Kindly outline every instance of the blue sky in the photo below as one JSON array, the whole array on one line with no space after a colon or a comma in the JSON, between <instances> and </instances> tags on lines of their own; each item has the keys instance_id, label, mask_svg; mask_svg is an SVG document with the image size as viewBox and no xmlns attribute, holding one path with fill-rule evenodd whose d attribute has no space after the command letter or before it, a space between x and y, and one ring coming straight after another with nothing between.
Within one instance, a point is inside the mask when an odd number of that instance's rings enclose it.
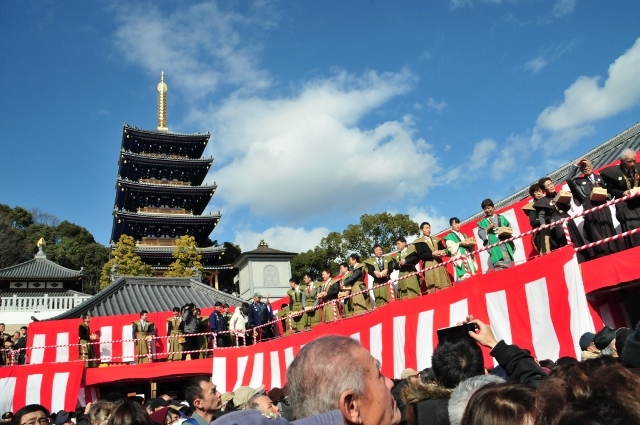
<instances>
[{"instance_id":1,"label":"blue sky","mask_svg":"<svg viewBox=\"0 0 640 425\"><path fill-rule=\"evenodd\" d=\"M210 238L239 243L244 250L254 249L262 236L274 248L299 252L316 246L329 231L341 231L365 213L406 212L416 221L430 220L436 229L444 229L449 216L467 217L476 212L483 198L501 199L637 123L640 112L640 56L639 3L627 1L588 2L577 0L323 1L119 2L93 1L6 1L0 3L0 57L2 61L0 120L3 160L0 169L0 203L43 210L88 228L100 243L109 243L118 159L123 122L150 130L156 127L157 83L162 70L168 87L168 127L177 133L212 132L206 155L214 155L214 164L207 180L219 185L208 209L222 212L222 219Z\"/></svg>"}]
</instances>

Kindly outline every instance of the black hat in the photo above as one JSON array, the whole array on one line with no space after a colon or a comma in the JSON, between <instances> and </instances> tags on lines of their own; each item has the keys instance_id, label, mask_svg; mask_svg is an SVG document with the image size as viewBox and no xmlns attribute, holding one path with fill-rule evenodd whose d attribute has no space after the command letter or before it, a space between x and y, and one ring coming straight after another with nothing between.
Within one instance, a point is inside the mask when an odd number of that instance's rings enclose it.
<instances>
[{"instance_id":1,"label":"black hat","mask_svg":"<svg viewBox=\"0 0 640 425\"><path fill-rule=\"evenodd\" d=\"M606 325L602 330L597 333L594 338L594 343L597 349L601 350L607 347L614 339L616 335L616 331Z\"/></svg>"},{"instance_id":2,"label":"black hat","mask_svg":"<svg viewBox=\"0 0 640 425\"><path fill-rule=\"evenodd\" d=\"M65 423L66 422L70 421L71 415L71 413L63 410L60 410L56 415L54 423L56 425L61 425Z\"/></svg>"},{"instance_id":3,"label":"black hat","mask_svg":"<svg viewBox=\"0 0 640 425\"><path fill-rule=\"evenodd\" d=\"M586 351L588 347L594 340L595 334L591 332L585 332L581 337L579 341L579 344L582 351Z\"/></svg>"},{"instance_id":4,"label":"black hat","mask_svg":"<svg viewBox=\"0 0 640 425\"><path fill-rule=\"evenodd\" d=\"M4 413L3 413L1 417L4 420L11 420L13 417L14 416L12 412L8 411Z\"/></svg>"}]
</instances>

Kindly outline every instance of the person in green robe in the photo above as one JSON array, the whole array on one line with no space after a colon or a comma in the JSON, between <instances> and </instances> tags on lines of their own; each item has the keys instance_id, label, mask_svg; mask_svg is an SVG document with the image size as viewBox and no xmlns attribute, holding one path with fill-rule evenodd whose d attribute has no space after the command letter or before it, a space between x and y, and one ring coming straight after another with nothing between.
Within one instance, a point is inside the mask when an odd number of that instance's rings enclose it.
<instances>
[{"instance_id":1,"label":"person in green robe","mask_svg":"<svg viewBox=\"0 0 640 425\"><path fill-rule=\"evenodd\" d=\"M177 361L182 360L182 349L184 341L183 331L181 330L182 320L180 308L176 307L172 308L173 315L166 320L167 323L168 349L167 361Z\"/></svg>"},{"instance_id":2,"label":"person in green robe","mask_svg":"<svg viewBox=\"0 0 640 425\"><path fill-rule=\"evenodd\" d=\"M288 306L290 313L303 312L306 305L306 293L299 284L298 279L292 277L289 281L290 289L287 293L289 300ZM303 331L307 320L306 313L301 313L303 314L292 317L291 322L293 333ZM288 318L285 323L284 321L282 326L286 326L286 330L289 331L290 324Z\"/></svg>"},{"instance_id":3,"label":"person in green robe","mask_svg":"<svg viewBox=\"0 0 640 425\"><path fill-rule=\"evenodd\" d=\"M91 333L89 325L91 317L88 313L82 315L83 322L79 326L79 359L85 361L85 367L90 368L98 366L100 362L96 355L96 346L91 343L97 341L98 337L95 333Z\"/></svg>"},{"instance_id":4,"label":"person in green robe","mask_svg":"<svg viewBox=\"0 0 640 425\"><path fill-rule=\"evenodd\" d=\"M484 246L492 245L500 242L501 236L497 233L500 227L510 227L509 221L502 215L496 214L494 210L494 204L491 199L486 199L482 201L481 206L486 216L477 223L479 229L477 234L482 241ZM491 262L495 270L505 269L513 265L513 255L516 248L512 241L489 249ZM506 236L507 239L511 236Z\"/></svg>"},{"instance_id":5,"label":"person in green robe","mask_svg":"<svg viewBox=\"0 0 640 425\"><path fill-rule=\"evenodd\" d=\"M153 344L153 338L156 332L154 323L148 320L148 311L142 310L140 313L140 319L132 323L132 338L135 339L135 350L136 354L135 361L139 364L151 362L150 350L149 352L150 344Z\"/></svg>"},{"instance_id":6,"label":"person in green robe","mask_svg":"<svg viewBox=\"0 0 640 425\"><path fill-rule=\"evenodd\" d=\"M364 283L364 271L367 270L364 263L360 263L360 256L355 253L349 256L349 262L352 269L351 273L344 279L344 287L350 287L350 300L352 311L352 315L356 316L367 312L371 310L371 305L369 291L364 291L368 288Z\"/></svg>"},{"instance_id":7,"label":"person in green robe","mask_svg":"<svg viewBox=\"0 0 640 425\"><path fill-rule=\"evenodd\" d=\"M475 274L478 269L473 255L467 255L474 250L476 243L474 238L469 237L460 231L461 223L457 217L450 218L451 232L444 237L445 243L454 265L455 281L458 282L468 278Z\"/></svg>"},{"instance_id":8,"label":"person in green robe","mask_svg":"<svg viewBox=\"0 0 640 425\"><path fill-rule=\"evenodd\" d=\"M391 291L395 289L385 284L389 281L389 277L393 269L393 260L388 257L383 257L383 248L377 243L373 248L374 257L372 257L366 260L368 273L373 276L374 295L376 307L381 307L385 305L391 300Z\"/></svg>"},{"instance_id":9,"label":"person in green robe","mask_svg":"<svg viewBox=\"0 0 640 425\"><path fill-rule=\"evenodd\" d=\"M408 299L418 297L421 295L420 283L416 271L416 265L419 259L414 246L408 246L405 236L396 238L396 246L398 250L394 267L399 271L398 289L399 299Z\"/></svg>"},{"instance_id":10,"label":"person in green robe","mask_svg":"<svg viewBox=\"0 0 640 425\"><path fill-rule=\"evenodd\" d=\"M317 297L321 284L318 282L314 282L311 274L308 273L303 277L304 283L301 288L305 296L305 311L306 319L305 328L310 328L321 322L320 321L320 314L315 307Z\"/></svg>"}]
</instances>

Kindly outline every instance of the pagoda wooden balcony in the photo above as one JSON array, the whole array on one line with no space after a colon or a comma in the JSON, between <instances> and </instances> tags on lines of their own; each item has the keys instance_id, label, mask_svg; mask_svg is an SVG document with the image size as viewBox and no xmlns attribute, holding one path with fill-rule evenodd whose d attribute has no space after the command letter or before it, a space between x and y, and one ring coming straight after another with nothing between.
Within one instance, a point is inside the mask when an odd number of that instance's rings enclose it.
<instances>
[{"instance_id":1,"label":"pagoda wooden balcony","mask_svg":"<svg viewBox=\"0 0 640 425\"><path fill-rule=\"evenodd\" d=\"M143 246L175 246L175 239L167 238L158 238L146 237L142 237L142 240L138 242L138 245Z\"/></svg>"},{"instance_id":2,"label":"pagoda wooden balcony","mask_svg":"<svg viewBox=\"0 0 640 425\"><path fill-rule=\"evenodd\" d=\"M183 209L177 208L167 208L145 207L136 208L138 213L166 214L187 215L193 215L192 210Z\"/></svg>"},{"instance_id":3,"label":"pagoda wooden balcony","mask_svg":"<svg viewBox=\"0 0 640 425\"><path fill-rule=\"evenodd\" d=\"M186 182L175 180L166 180L150 179L140 178L139 181L141 183L145 183L159 185L181 186L191 186L190 182Z\"/></svg>"},{"instance_id":4,"label":"pagoda wooden balcony","mask_svg":"<svg viewBox=\"0 0 640 425\"><path fill-rule=\"evenodd\" d=\"M166 154L147 152L142 152L142 154L147 156L154 157L164 158L179 159L188 159L190 158L186 155Z\"/></svg>"}]
</instances>

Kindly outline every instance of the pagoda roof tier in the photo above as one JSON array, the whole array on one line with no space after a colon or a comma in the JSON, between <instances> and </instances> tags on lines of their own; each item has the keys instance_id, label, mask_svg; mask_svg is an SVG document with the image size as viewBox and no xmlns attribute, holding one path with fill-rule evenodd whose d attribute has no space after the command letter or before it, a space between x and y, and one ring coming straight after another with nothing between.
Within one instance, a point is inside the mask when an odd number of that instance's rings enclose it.
<instances>
[{"instance_id":1,"label":"pagoda roof tier","mask_svg":"<svg viewBox=\"0 0 640 425\"><path fill-rule=\"evenodd\" d=\"M211 199L218 185L187 186L167 184L158 184L132 181L127 179L123 179L118 177L116 187L116 194L115 207L122 210L131 211L139 211L140 208L157 208L161 210L153 213L162 213L162 207L167 208L184 210L185 214L201 215Z\"/></svg>"},{"instance_id":2,"label":"pagoda roof tier","mask_svg":"<svg viewBox=\"0 0 640 425\"><path fill-rule=\"evenodd\" d=\"M122 234L129 235L139 242L143 237L176 239L184 235L190 235L194 237L198 245L203 245L207 242L208 237L215 227L221 217L220 213L204 215L188 215L154 214L130 212L116 208L114 211L114 217L111 238L112 241L117 241Z\"/></svg>"},{"instance_id":3,"label":"pagoda roof tier","mask_svg":"<svg viewBox=\"0 0 640 425\"><path fill-rule=\"evenodd\" d=\"M152 155L141 153L135 153L121 148L119 164L119 176L133 180L137 180L141 178L150 178L187 181L194 185L198 185L203 182L213 162L213 158L179 158L175 156L169 156L164 154Z\"/></svg>"},{"instance_id":4,"label":"pagoda roof tier","mask_svg":"<svg viewBox=\"0 0 640 425\"><path fill-rule=\"evenodd\" d=\"M172 255L173 251L173 247L152 247L137 245L135 253L147 264L160 271L160 267L167 267L175 260ZM224 252L224 248L218 250L219 247L211 247L207 248L200 248L200 253L202 257L200 261L205 268L208 269L216 265Z\"/></svg>"},{"instance_id":5,"label":"pagoda roof tier","mask_svg":"<svg viewBox=\"0 0 640 425\"><path fill-rule=\"evenodd\" d=\"M139 153L146 152L174 155L186 156L192 158L200 158L210 138L210 133L181 134L167 131L145 130L129 125L125 123L123 127L122 148L126 150Z\"/></svg>"},{"instance_id":6,"label":"pagoda roof tier","mask_svg":"<svg viewBox=\"0 0 640 425\"><path fill-rule=\"evenodd\" d=\"M77 281L82 279L82 270L72 270L59 265L47 259L42 250L36 255L34 259L12 266L6 268L0 269L0 280L23 281L37 281L60 280L72 280Z\"/></svg>"}]
</instances>

